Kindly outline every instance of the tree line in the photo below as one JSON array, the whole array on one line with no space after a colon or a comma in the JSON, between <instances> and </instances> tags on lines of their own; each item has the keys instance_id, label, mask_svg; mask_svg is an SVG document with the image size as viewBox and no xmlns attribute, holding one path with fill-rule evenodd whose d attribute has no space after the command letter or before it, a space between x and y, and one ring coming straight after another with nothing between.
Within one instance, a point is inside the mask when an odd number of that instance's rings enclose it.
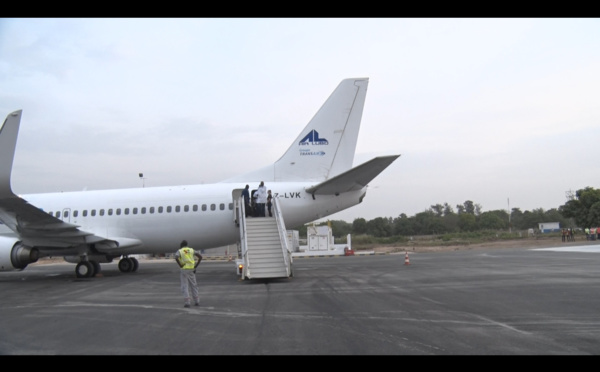
<instances>
[{"instance_id":1,"label":"tree line","mask_svg":"<svg viewBox=\"0 0 600 372\"><path fill-rule=\"evenodd\" d=\"M537 230L540 223L559 222L562 228L600 227L600 190L592 187L586 187L571 195L565 204L548 210L541 208L523 211L518 208L512 208L510 214L505 210L482 211L482 206L468 199L462 204L455 205L456 209L447 203L431 205L428 209L413 216L407 216L404 212L396 217L379 217L369 220L358 218L351 223L341 220L335 220L324 222L318 225L330 224L333 231L337 237L343 237L349 234L356 235L368 235L376 237L384 237L446 234L482 231L515 231L532 229ZM307 225L295 228L301 236L306 236Z\"/></svg>"}]
</instances>

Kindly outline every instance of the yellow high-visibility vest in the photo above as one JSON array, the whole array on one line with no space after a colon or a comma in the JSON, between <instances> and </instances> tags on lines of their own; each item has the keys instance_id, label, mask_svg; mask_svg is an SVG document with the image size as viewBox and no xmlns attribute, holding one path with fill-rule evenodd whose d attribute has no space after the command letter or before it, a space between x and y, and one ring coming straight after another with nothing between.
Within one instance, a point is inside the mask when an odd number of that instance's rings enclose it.
<instances>
[{"instance_id":1,"label":"yellow high-visibility vest","mask_svg":"<svg viewBox=\"0 0 600 372\"><path fill-rule=\"evenodd\" d=\"M183 269L194 269L195 265L194 254L194 250L188 247L184 247L179 250L180 260L180 262L183 263Z\"/></svg>"}]
</instances>

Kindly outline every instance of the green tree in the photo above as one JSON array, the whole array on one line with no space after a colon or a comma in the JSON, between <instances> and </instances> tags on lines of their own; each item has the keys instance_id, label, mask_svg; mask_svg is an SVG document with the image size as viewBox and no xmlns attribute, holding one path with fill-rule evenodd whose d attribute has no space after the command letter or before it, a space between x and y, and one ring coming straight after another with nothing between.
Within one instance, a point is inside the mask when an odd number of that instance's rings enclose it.
<instances>
[{"instance_id":1,"label":"green tree","mask_svg":"<svg viewBox=\"0 0 600 372\"><path fill-rule=\"evenodd\" d=\"M561 228L573 227L573 222L572 224L571 219L567 218L560 213L557 208L552 208L544 212L544 220L539 222L559 222Z\"/></svg>"},{"instance_id":2,"label":"green tree","mask_svg":"<svg viewBox=\"0 0 600 372\"><path fill-rule=\"evenodd\" d=\"M414 225L416 234L421 235L426 235L443 233L445 230L441 217L436 216L436 213L430 209L423 212L419 213L415 215L415 223Z\"/></svg>"},{"instance_id":3,"label":"green tree","mask_svg":"<svg viewBox=\"0 0 600 372\"><path fill-rule=\"evenodd\" d=\"M590 223L589 227L600 227L600 202L595 202L590 208L588 214L588 220Z\"/></svg>"},{"instance_id":4,"label":"green tree","mask_svg":"<svg viewBox=\"0 0 600 372\"><path fill-rule=\"evenodd\" d=\"M376 218L371 220L367 222L367 234L377 237L388 237L392 236L393 226L391 223L390 219L381 217Z\"/></svg>"},{"instance_id":5,"label":"green tree","mask_svg":"<svg viewBox=\"0 0 600 372\"><path fill-rule=\"evenodd\" d=\"M516 228L514 229L521 230L526 229L527 227L523 225L523 212L519 209L521 208L512 208L510 221L511 227Z\"/></svg>"},{"instance_id":6,"label":"green tree","mask_svg":"<svg viewBox=\"0 0 600 372\"><path fill-rule=\"evenodd\" d=\"M508 215L506 211L500 210L490 211L484 212L480 215L479 220L479 228L482 229L494 230L507 229L508 225Z\"/></svg>"},{"instance_id":7,"label":"green tree","mask_svg":"<svg viewBox=\"0 0 600 372\"><path fill-rule=\"evenodd\" d=\"M445 231L449 233L456 232L460 231L459 224L459 215L453 212L445 212L443 219L443 223L445 228Z\"/></svg>"},{"instance_id":8,"label":"green tree","mask_svg":"<svg viewBox=\"0 0 600 372\"><path fill-rule=\"evenodd\" d=\"M341 238L345 238L348 234L351 234L353 229L353 225L345 221L341 220L330 220L329 223L333 232L335 237Z\"/></svg>"},{"instance_id":9,"label":"green tree","mask_svg":"<svg viewBox=\"0 0 600 372\"><path fill-rule=\"evenodd\" d=\"M468 200L464 202L464 212L470 214L475 215L475 204L470 200Z\"/></svg>"},{"instance_id":10,"label":"green tree","mask_svg":"<svg viewBox=\"0 0 600 372\"><path fill-rule=\"evenodd\" d=\"M444 212L444 206L443 206L440 204L435 204L437 205L432 205L430 208L434 213L437 217L442 217Z\"/></svg>"},{"instance_id":11,"label":"green tree","mask_svg":"<svg viewBox=\"0 0 600 372\"><path fill-rule=\"evenodd\" d=\"M455 214L452 207L447 203L444 203L444 212L443 210L444 216L447 216L451 214Z\"/></svg>"},{"instance_id":12,"label":"green tree","mask_svg":"<svg viewBox=\"0 0 600 372\"><path fill-rule=\"evenodd\" d=\"M595 205L600 202L600 189L595 189L591 187L587 187L583 189L577 190L573 199L569 200L563 205L558 208L559 212L565 217L573 219L578 226L583 228L588 227L594 227L600 224L599 214L597 210L600 206Z\"/></svg>"},{"instance_id":13,"label":"green tree","mask_svg":"<svg viewBox=\"0 0 600 372\"><path fill-rule=\"evenodd\" d=\"M355 234L365 234L367 231L367 221L363 218L357 218L353 221L352 228L352 233Z\"/></svg>"},{"instance_id":14,"label":"green tree","mask_svg":"<svg viewBox=\"0 0 600 372\"><path fill-rule=\"evenodd\" d=\"M393 228L393 234L396 235L409 236L416 235L414 228L414 217L410 217L403 213L398 217L392 220Z\"/></svg>"},{"instance_id":15,"label":"green tree","mask_svg":"<svg viewBox=\"0 0 600 372\"><path fill-rule=\"evenodd\" d=\"M459 220L458 224L461 231L476 231L477 229L477 223L476 218L474 214L466 213L458 214Z\"/></svg>"},{"instance_id":16,"label":"green tree","mask_svg":"<svg viewBox=\"0 0 600 372\"><path fill-rule=\"evenodd\" d=\"M537 229L540 222L545 222L540 220L543 219L543 215L539 216L538 214L533 211L526 210L523 214L522 217L522 225L524 229L533 228Z\"/></svg>"}]
</instances>

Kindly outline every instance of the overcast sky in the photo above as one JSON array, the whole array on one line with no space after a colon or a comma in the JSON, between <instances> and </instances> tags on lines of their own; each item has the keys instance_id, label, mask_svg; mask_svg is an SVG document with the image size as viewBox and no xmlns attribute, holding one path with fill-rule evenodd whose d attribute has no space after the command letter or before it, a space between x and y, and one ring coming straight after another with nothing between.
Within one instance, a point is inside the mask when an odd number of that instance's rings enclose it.
<instances>
[{"instance_id":1,"label":"overcast sky","mask_svg":"<svg viewBox=\"0 0 600 372\"><path fill-rule=\"evenodd\" d=\"M12 176L13 191L21 194L46 192L213 183L276 161L344 78L366 77L370 79L354 164L358 165L376 156L402 155L372 182L362 204L329 217L350 222L357 218L412 216L437 204L458 205L470 199L485 211L514 208L525 210L557 208L565 203L567 192L600 185L600 18L519 18L388 18L302 18L78 19L35 18L29 19L0 19L0 121L17 109L23 112Z\"/></svg>"}]
</instances>

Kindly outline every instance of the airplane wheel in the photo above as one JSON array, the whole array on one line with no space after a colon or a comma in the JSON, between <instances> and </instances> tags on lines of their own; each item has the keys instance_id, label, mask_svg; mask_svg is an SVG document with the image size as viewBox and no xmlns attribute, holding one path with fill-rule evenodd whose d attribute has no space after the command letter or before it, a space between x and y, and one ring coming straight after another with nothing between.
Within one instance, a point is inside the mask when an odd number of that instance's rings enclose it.
<instances>
[{"instance_id":1,"label":"airplane wheel","mask_svg":"<svg viewBox=\"0 0 600 372\"><path fill-rule=\"evenodd\" d=\"M134 262L129 258L124 258L120 260L118 266L120 271L124 273L127 273L132 271L134 266Z\"/></svg>"},{"instance_id":2,"label":"airplane wheel","mask_svg":"<svg viewBox=\"0 0 600 372\"><path fill-rule=\"evenodd\" d=\"M83 261L78 263L75 269L76 275L79 278L87 278L91 277L95 275L94 265L91 263L87 261Z\"/></svg>"},{"instance_id":3,"label":"airplane wheel","mask_svg":"<svg viewBox=\"0 0 600 372\"><path fill-rule=\"evenodd\" d=\"M95 276L101 272L101 266L99 262L95 261L90 261L93 266L94 273L94 277Z\"/></svg>"},{"instance_id":4,"label":"airplane wheel","mask_svg":"<svg viewBox=\"0 0 600 372\"><path fill-rule=\"evenodd\" d=\"M139 261L135 258L133 257L129 259L132 261L133 266L131 271L134 272L136 272L138 270L139 266Z\"/></svg>"}]
</instances>

